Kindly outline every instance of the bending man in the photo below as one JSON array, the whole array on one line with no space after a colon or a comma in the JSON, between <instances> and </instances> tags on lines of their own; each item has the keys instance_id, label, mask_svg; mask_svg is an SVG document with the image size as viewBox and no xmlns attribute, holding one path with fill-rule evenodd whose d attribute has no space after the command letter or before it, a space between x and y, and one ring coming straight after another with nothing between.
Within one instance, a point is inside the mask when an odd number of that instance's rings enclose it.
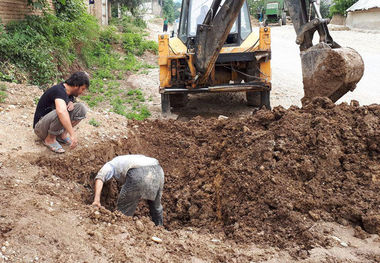
<instances>
[{"instance_id":1,"label":"bending man","mask_svg":"<svg viewBox=\"0 0 380 263\"><path fill-rule=\"evenodd\" d=\"M155 225L163 225L163 209L161 204L161 200L164 182L164 172L156 159L144 156L145 155L125 155L123 156L119 156L108 162L102 167L95 178L95 193L93 205L100 207L101 205L100 201L101 193L104 183L114 177L118 182L123 185L118 198L117 207L122 213L132 217L141 198L147 200L149 206L150 214Z\"/></svg>"}]
</instances>

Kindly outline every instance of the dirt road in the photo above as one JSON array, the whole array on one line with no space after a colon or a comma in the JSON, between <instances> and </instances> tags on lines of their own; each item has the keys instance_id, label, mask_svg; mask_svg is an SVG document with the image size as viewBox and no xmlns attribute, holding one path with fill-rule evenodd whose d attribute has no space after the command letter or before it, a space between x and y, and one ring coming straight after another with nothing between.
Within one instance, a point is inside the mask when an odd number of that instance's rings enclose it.
<instances>
[{"instance_id":1,"label":"dirt road","mask_svg":"<svg viewBox=\"0 0 380 263\"><path fill-rule=\"evenodd\" d=\"M294 105L301 105L300 99L303 97L302 72L298 46L295 43L296 35L292 26L288 25L281 27L272 27L272 65L273 81L272 104L274 106L280 105L287 107ZM362 55L365 65L365 72L361 81L359 82L355 91L346 95L337 102L349 102L353 99L358 100L361 105L367 105L380 102L380 90L379 86L380 80L380 71L379 67L380 55L380 33L373 33L354 31L331 31L331 34L335 41L342 46L354 48ZM317 43L318 39L316 36L313 43Z\"/></svg>"}]
</instances>

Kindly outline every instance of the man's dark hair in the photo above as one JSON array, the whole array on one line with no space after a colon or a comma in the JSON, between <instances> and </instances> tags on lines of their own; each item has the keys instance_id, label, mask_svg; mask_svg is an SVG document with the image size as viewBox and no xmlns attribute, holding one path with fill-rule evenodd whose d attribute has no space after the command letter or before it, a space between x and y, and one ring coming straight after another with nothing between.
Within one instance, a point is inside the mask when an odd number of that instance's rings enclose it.
<instances>
[{"instance_id":1,"label":"man's dark hair","mask_svg":"<svg viewBox=\"0 0 380 263\"><path fill-rule=\"evenodd\" d=\"M89 77L87 73L85 72L77 72L73 74L64 82L70 86L78 87L84 85L88 88L90 84Z\"/></svg>"}]
</instances>

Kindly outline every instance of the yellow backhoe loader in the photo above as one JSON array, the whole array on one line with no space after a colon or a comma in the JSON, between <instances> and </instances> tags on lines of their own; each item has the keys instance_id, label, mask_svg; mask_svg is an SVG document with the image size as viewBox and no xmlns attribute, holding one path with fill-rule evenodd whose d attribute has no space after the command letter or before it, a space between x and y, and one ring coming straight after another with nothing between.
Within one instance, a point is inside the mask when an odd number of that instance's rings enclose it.
<instances>
[{"instance_id":1,"label":"yellow backhoe loader","mask_svg":"<svg viewBox=\"0 0 380 263\"><path fill-rule=\"evenodd\" d=\"M169 113L172 107L185 105L189 93L219 92L245 92L248 105L260 107L264 106L270 109L271 73L271 39L269 27L261 27L256 31L252 30L248 6L246 0L183 0L180 20L177 37L170 38L166 35L159 35L160 94L163 114ZM354 89L364 73L364 64L360 55L352 49L342 48L331 38L327 26L329 20L321 17L314 0L285 0L297 35L296 43L300 46L305 96L302 101L306 104L309 99L318 96L327 96L335 102L347 92ZM314 46L312 40L316 30L320 36L320 42ZM309 12L314 9L315 18L311 19Z\"/></svg>"}]
</instances>

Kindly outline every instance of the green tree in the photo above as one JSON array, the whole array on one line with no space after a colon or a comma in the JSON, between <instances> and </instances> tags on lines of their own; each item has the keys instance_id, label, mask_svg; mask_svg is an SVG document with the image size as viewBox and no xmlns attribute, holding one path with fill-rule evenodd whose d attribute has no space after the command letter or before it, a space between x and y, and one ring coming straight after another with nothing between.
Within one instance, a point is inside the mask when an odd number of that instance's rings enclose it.
<instances>
[{"instance_id":1,"label":"green tree","mask_svg":"<svg viewBox=\"0 0 380 263\"><path fill-rule=\"evenodd\" d=\"M174 15L175 19L180 17L181 9L181 3L177 2L175 2L174 5Z\"/></svg>"},{"instance_id":2,"label":"green tree","mask_svg":"<svg viewBox=\"0 0 380 263\"><path fill-rule=\"evenodd\" d=\"M164 17L166 17L171 24L175 19L175 6L173 0L163 0L163 11Z\"/></svg>"},{"instance_id":3,"label":"green tree","mask_svg":"<svg viewBox=\"0 0 380 263\"><path fill-rule=\"evenodd\" d=\"M330 6L327 1L328 0L321 0L320 7L320 12L323 18L331 17L330 16Z\"/></svg>"},{"instance_id":4,"label":"green tree","mask_svg":"<svg viewBox=\"0 0 380 263\"><path fill-rule=\"evenodd\" d=\"M358 1L359 0L333 0L333 3L330 9L330 12L331 16L337 14L346 15L346 10Z\"/></svg>"},{"instance_id":5,"label":"green tree","mask_svg":"<svg viewBox=\"0 0 380 263\"><path fill-rule=\"evenodd\" d=\"M247 0L250 12L251 15L257 18L257 14L258 16L260 13L261 8L264 7L265 0Z\"/></svg>"},{"instance_id":6,"label":"green tree","mask_svg":"<svg viewBox=\"0 0 380 263\"><path fill-rule=\"evenodd\" d=\"M127 7L130 12L135 16L137 13L138 8L143 2L143 0L114 0L110 2L113 3L119 3L123 6Z\"/></svg>"},{"instance_id":7,"label":"green tree","mask_svg":"<svg viewBox=\"0 0 380 263\"><path fill-rule=\"evenodd\" d=\"M86 8L84 2L81 0L53 0L53 2L57 16L58 17L63 19L67 21L71 21L78 18L84 13L86 12Z\"/></svg>"},{"instance_id":8,"label":"green tree","mask_svg":"<svg viewBox=\"0 0 380 263\"><path fill-rule=\"evenodd\" d=\"M35 9L43 9L47 7L47 1L45 0L27 0L27 4Z\"/></svg>"}]
</instances>

